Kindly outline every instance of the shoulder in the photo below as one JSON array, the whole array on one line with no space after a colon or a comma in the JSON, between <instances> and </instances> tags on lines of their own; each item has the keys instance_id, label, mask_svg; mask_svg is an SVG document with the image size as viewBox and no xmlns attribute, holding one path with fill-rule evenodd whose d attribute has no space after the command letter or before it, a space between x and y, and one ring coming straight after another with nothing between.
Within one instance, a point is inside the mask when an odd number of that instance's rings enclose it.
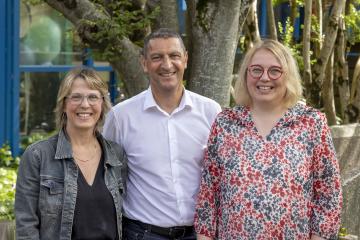
<instances>
[{"instance_id":1,"label":"shoulder","mask_svg":"<svg viewBox=\"0 0 360 240\"><path fill-rule=\"evenodd\" d=\"M113 141L109 140L105 138L100 134L100 136L102 140L104 146L106 150L106 151L110 151L110 152L115 154L116 156L120 157L124 155L124 151L120 144L117 143Z\"/></svg>"},{"instance_id":2,"label":"shoulder","mask_svg":"<svg viewBox=\"0 0 360 240\"><path fill-rule=\"evenodd\" d=\"M33 158L40 158L43 156L55 155L57 143L58 141L58 134L55 135L47 139L38 141L32 144L27 147L22 155L22 159Z\"/></svg>"},{"instance_id":3,"label":"shoulder","mask_svg":"<svg viewBox=\"0 0 360 240\"><path fill-rule=\"evenodd\" d=\"M293 113L295 116L303 121L309 121L314 124L327 124L327 122L326 115L319 110L310 106L308 106L302 103L297 103L292 109Z\"/></svg>"},{"instance_id":4,"label":"shoulder","mask_svg":"<svg viewBox=\"0 0 360 240\"><path fill-rule=\"evenodd\" d=\"M221 106L215 101L214 100L196 93L185 89L186 94L190 97L193 103L197 106L204 106L209 107L217 111L219 111L221 110Z\"/></svg>"},{"instance_id":5,"label":"shoulder","mask_svg":"<svg viewBox=\"0 0 360 240\"><path fill-rule=\"evenodd\" d=\"M219 114L217 118L218 120L223 121L238 121L242 122L246 120L248 117L248 110L246 107L240 106L236 106L232 108L226 108L222 111Z\"/></svg>"},{"instance_id":6,"label":"shoulder","mask_svg":"<svg viewBox=\"0 0 360 240\"><path fill-rule=\"evenodd\" d=\"M132 108L137 107L141 104L143 104L146 94L147 90L144 91L134 96L119 103L114 106L113 105L112 111L116 112L121 111L128 109L134 109Z\"/></svg>"}]
</instances>

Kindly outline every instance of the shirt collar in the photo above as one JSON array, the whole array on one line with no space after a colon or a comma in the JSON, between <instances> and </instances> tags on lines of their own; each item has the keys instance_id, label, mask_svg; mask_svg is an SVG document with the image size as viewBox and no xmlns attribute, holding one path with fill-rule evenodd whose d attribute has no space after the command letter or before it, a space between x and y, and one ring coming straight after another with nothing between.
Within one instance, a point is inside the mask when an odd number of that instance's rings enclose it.
<instances>
[{"instance_id":1,"label":"shirt collar","mask_svg":"<svg viewBox=\"0 0 360 240\"><path fill-rule=\"evenodd\" d=\"M187 107L193 108L193 102L190 95L189 91L187 91L184 87L183 89L183 93L179 106L175 109L174 113L182 110L186 107L189 106ZM144 111L149 109L152 108L156 108L161 109L156 102L153 96L151 89L151 87L149 87L146 92L145 95L145 99L144 103L143 108Z\"/></svg>"}]
</instances>

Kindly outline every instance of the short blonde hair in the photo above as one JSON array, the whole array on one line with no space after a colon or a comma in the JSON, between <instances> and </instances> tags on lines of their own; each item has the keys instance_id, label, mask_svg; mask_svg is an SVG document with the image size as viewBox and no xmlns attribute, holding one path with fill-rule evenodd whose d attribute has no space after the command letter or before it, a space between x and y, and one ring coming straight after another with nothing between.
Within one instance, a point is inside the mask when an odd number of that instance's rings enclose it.
<instances>
[{"instance_id":1,"label":"short blonde hair","mask_svg":"<svg viewBox=\"0 0 360 240\"><path fill-rule=\"evenodd\" d=\"M71 89L73 84L76 79L83 79L88 85L91 89L99 91L103 97L102 108L99 120L96 124L94 131L94 134L96 131L100 132L105 120L105 115L110 109L112 105L111 104L108 92L108 87L105 81L101 79L101 78L95 70L87 67L82 66L74 68L68 72L62 81L60 85L58 93L56 106L55 111L55 116L56 126L58 130L65 129L67 120L66 112L65 114L64 110L65 100L67 96L71 93Z\"/></svg>"},{"instance_id":2,"label":"short blonde hair","mask_svg":"<svg viewBox=\"0 0 360 240\"><path fill-rule=\"evenodd\" d=\"M261 49L265 49L273 53L280 63L284 71L283 76L286 83L286 87L287 91L284 99L284 103L286 107L291 107L295 105L302 97L303 89L299 72L297 64L294 58L290 49L279 42L273 40L268 39L257 42L252 48L248 50L243 59L239 72L239 76L235 84L234 93L235 101L237 105L247 106L251 105L252 101L251 97L248 91L246 82L247 76L247 70L252 58L257 51Z\"/></svg>"}]
</instances>

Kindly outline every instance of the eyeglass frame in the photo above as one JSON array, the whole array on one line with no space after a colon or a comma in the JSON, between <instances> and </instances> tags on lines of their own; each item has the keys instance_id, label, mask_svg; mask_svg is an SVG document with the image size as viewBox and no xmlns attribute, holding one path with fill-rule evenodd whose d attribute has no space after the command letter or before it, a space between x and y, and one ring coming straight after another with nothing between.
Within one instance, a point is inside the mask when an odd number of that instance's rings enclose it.
<instances>
[{"instance_id":1,"label":"eyeglass frame","mask_svg":"<svg viewBox=\"0 0 360 240\"><path fill-rule=\"evenodd\" d=\"M69 95L65 97L65 99L69 99L71 104L76 105L81 105L83 102L86 97L86 99L89 105L93 106L97 104L100 100L104 100L104 96L98 96L97 94L93 93L86 95L81 94L77 93L73 93L75 94L69 94ZM78 103L72 98L74 95L81 96L81 100ZM97 100L95 102L89 101L89 97L92 96L96 96L97 98Z\"/></svg>"},{"instance_id":2,"label":"eyeglass frame","mask_svg":"<svg viewBox=\"0 0 360 240\"><path fill-rule=\"evenodd\" d=\"M256 64L252 65L251 64L248 68L247 66L247 70L251 77L256 78L254 79L259 79L264 75L265 71L265 69L267 69L266 73L267 73L268 78L272 80L276 80L278 79L282 76L284 72L282 68L282 67L277 66L273 65L267 68L265 68L263 66ZM249 68L256 67L254 66L259 67L262 69L262 74L258 77L253 76L251 72L251 69ZM272 78L269 74L269 70L272 68L276 68L280 70L280 74L279 77L275 78Z\"/></svg>"}]
</instances>

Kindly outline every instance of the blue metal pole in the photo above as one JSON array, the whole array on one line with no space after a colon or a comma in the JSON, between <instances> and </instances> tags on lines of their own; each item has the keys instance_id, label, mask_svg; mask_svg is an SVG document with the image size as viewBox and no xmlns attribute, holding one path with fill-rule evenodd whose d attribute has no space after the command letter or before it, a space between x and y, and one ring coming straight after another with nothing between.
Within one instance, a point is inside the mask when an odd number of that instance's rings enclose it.
<instances>
[{"instance_id":1,"label":"blue metal pole","mask_svg":"<svg viewBox=\"0 0 360 240\"><path fill-rule=\"evenodd\" d=\"M266 0L261 0L260 3L261 4L260 7L259 25L260 25L259 29L261 37L263 37L267 36L267 5Z\"/></svg>"},{"instance_id":2,"label":"blue metal pole","mask_svg":"<svg viewBox=\"0 0 360 240\"><path fill-rule=\"evenodd\" d=\"M94 63L92 56L92 52L90 48L86 48L84 49L83 58L83 65L90 67L91 67L95 64Z\"/></svg>"},{"instance_id":3,"label":"blue metal pole","mask_svg":"<svg viewBox=\"0 0 360 240\"><path fill-rule=\"evenodd\" d=\"M177 2L178 6L177 6L178 11L177 16L178 14L179 28L180 34L184 34L185 32L185 12L187 8L185 0L178 0Z\"/></svg>"},{"instance_id":4,"label":"blue metal pole","mask_svg":"<svg viewBox=\"0 0 360 240\"><path fill-rule=\"evenodd\" d=\"M10 34L11 38L9 43L13 46L9 49L13 50L8 54L12 56L12 60L11 67L11 75L9 72L9 77L11 85L11 106L9 110L13 116L9 121L9 123L12 127L9 128L9 135L13 136L12 137L11 146L14 156L19 154L20 146L19 142L20 138L19 134L20 130L20 103L19 99L20 95L20 82L19 61L20 31L20 0L8 1L11 2L9 8L9 17L11 18L12 26L11 30L12 34Z\"/></svg>"},{"instance_id":5,"label":"blue metal pole","mask_svg":"<svg viewBox=\"0 0 360 240\"><path fill-rule=\"evenodd\" d=\"M6 21L6 14L5 1L7 0L0 0L0 148L6 140L6 127L5 123L6 109L6 97L5 95L6 91L5 86L6 88L6 82L5 65L6 61L5 50L6 49L5 45L6 27L7 27L5 23Z\"/></svg>"},{"instance_id":6,"label":"blue metal pole","mask_svg":"<svg viewBox=\"0 0 360 240\"><path fill-rule=\"evenodd\" d=\"M110 99L113 105L114 105L117 97L118 97L117 84L116 76L115 71L111 71L110 74L109 85Z\"/></svg>"},{"instance_id":7,"label":"blue metal pole","mask_svg":"<svg viewBox=\"0 0 360 240\"><path fill-rule=\"evenodd\" d=\"M2 67L0 82L2 97L1 96L0 135L0 144L7 142L9 143L13 154L15 156L19 154L19 78L19 0L11 1L1 0L0 3L0 31L1 35L0 40L0 67Z\"/></svg>"}]
</instances>

